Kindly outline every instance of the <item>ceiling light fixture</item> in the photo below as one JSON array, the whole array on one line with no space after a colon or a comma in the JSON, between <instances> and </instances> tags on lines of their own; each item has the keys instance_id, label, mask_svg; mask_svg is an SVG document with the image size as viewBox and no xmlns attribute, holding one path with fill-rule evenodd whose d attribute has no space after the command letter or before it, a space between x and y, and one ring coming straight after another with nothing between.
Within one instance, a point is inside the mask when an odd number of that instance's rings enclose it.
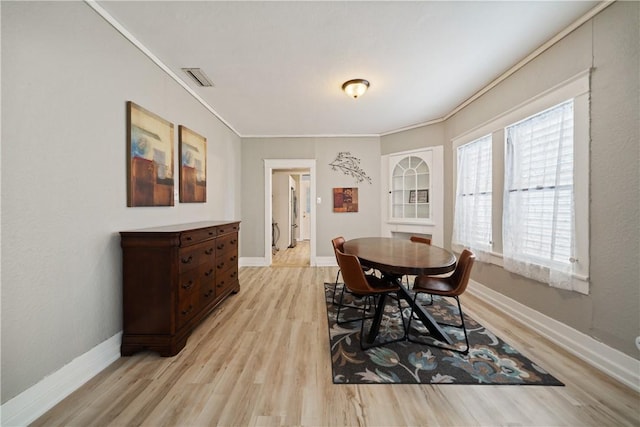
<instances>
[{"instance_id":1,"label":"ceiling light fixture","mask_svg":"<svg viewBox=\"0 0 640 427\"><path fill-rule=\"evenodd\" d=\"M369 81L362 79L353 79L345 82L342 86L342 90L349 96L356 99L365 93L369 86Z\"/></svg>"}]
</instances>

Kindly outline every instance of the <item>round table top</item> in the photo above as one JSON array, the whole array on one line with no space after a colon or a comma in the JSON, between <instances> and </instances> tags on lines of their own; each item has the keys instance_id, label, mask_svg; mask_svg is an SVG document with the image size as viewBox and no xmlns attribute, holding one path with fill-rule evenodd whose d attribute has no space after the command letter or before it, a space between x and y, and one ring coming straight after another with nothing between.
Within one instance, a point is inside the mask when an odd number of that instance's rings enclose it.
<instances>
[{"instance_id":1,"label":"round table top","mask_svg":"<svg viewBox=\"0 0 640 427\"><path fill-rule=\"evenodd\" d=\"M360 259L361 264L374 268L384 273L403 275L435 275L447 273L453 271L456 265L456 258L454 254L442 248L422 243L413 242L407 239L376 237L368 237L349 240L344 243L344 252L355 255Z\"/></svg>"}]
</instances>

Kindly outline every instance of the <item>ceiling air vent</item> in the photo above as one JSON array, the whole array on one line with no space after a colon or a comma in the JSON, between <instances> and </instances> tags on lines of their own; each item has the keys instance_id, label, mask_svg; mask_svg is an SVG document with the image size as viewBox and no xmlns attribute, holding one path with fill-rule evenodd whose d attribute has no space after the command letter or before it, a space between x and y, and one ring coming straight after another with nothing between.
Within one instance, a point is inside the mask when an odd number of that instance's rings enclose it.
<instances>
[{"instance_id":1,"label":"ceiling air vent","mask_svg":"<svg viewBox=\"0 0 640 427\"><path fill-rule=\"evenodd\" d=\"M212 87L214 86L212 82L200 68L182 68L182 70L192 78L199 86L204 87Z\"/></svg>"}]
</instances>

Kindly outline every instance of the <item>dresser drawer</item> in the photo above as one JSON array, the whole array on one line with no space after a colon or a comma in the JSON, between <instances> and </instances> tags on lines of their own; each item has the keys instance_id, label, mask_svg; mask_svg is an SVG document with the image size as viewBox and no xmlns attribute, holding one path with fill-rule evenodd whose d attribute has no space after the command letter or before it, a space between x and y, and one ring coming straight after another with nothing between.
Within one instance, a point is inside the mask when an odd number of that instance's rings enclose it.
<instances>
[{"instance_id":1,"label":"dresser drawer","mask_svg":"<svg viewBox=\"0 0 640 427\"><path fill-rule=\"evenodd\" d=\"M192 245L197 244L203 241L215 238L217 235L217 227L212 227L208 228L186 231L180 234L180 242L181 246L188 246Z\"/></svg>"},{"instance_id":2,"label":"dresser drawer","mask_svg":"<svg viewBox=\"0 0 640 427\"><path fill-rule=\"evenodd\" d=\"M198 267L203 264L209 264L213 265L216 259L215 240L211 240L200 244L179 249L179 270L181 273Z\"/></svg>"},{"instance_id":3,"label":"dresser drawer","mask_svg":"<svg viewBox=\"0 0 640 427\"><path fill-rule=\"evenodd\" d=\"M239 224L228 224L228 225L216 227L217 233L218 237L219 236L230 233L235 233L237 234L239 230Z\"/></svg>"},{"instance_id":4,"label":"dresser drawer","mask_svg":"<svg viewBox=\"0 0 640 427\"><path fill-rule=\"evenodd\" d=\"M216 284L215 277L216 269L213 264L204 264L199 268L200 274L200 301L199 303L201 307L205 307L211 303L215 300L215 292Z\"/></svg>"},{"instance_id":5,"label":"dresser drawer","mask_svg":"<svg viewBox=\"0 0 640 427\"><path fill-rule=\"evenodd\" d=\"M199 269L195 269L179 275L178 284L178 300L176 317L178 326L182 325L196 314L199 307L200 281L201 270Z\"/></svg>"},{"instance_id":6,"label":"dresser drawer","mask_svg":"<svg viewBox=\"0 0 640 427\"><path fill-rule=\"evenodd\" d=\"M223 294L228 288L236 284L238 279L238 269L237 265L235 265L221 272L216 272L216 296Z\"/></svg>"},{"instance_id":7,"label":"dresser drawer","mask_svg":"<svg viewBox=\"0 0 640 427\"><path fill-rule=\"evenodd\" d=\"M233 251L237 253L238 245L238 237L237 233L233 233L235 234L230 234L219 237L216 240L216 246L217 256L220 257L229 252Z\"/></svg>"},{"instance_id":8,"label":"dresser drawer","mask_svg":"<svg viewBox=\"0 0 640 427\"><path fill-rule=\"evenodd\" d=\"M223 271L233 266L238 264L238 255L236 250L229 250L221 253L217 253L216 257L215 266L217 271Z\"/></svg>"}]
</instances>

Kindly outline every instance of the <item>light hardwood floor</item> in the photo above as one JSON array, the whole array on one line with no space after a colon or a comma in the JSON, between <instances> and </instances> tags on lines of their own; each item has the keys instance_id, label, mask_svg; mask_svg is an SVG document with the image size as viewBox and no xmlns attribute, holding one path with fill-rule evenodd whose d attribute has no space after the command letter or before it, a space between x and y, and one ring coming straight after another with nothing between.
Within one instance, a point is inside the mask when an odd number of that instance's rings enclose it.
<instances>
[{"instance_id":1,"label":"light hardwood floor","mask_svg":"<svg viewBox=\"0 0 640 427\"><path fill-rule=\"evenodd\" d=\"M228 299L194 331L182 352L172 358L162 358L153 353L141 353L118 360L35 422L36 426L77 425L117 426L132 425L159 426L418 426L436 425L453 426L640 426L639 394L602 374L521 325L493 310L469 294L463 295L462 303L469 313L565 383L566 387L463 385L336 385L332 384L323 282L335 280L336 268L325 267L269 268L252 267L240 269L241 292Z\"/></svg>"},{"instance_id":2,"label":"light hardwood floor","mask_svg":"<svg viewBox=\"0 0 640 427\"><path fill-rule=\"evenodd\" d=\"M295 267L310 266L309 240L303 240L298 242L294 248L282 248L272 255L272 267Z\"/></svg>"}]
</instances>

